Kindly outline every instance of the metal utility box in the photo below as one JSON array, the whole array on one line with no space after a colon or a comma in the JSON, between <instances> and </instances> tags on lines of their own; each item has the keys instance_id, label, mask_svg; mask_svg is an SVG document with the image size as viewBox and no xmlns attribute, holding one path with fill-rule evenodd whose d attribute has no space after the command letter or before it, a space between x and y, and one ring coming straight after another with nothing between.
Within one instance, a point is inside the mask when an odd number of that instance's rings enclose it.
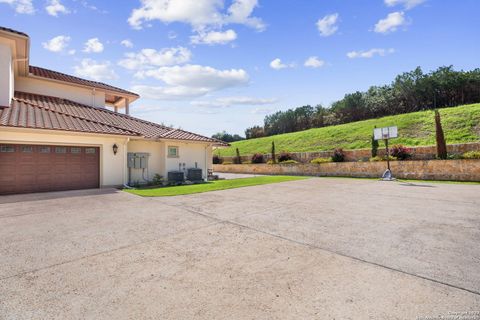
<instances>
[{"instance_id":1,"label":"metal utility box","mask_svg":"<svg viewBox=\"0 0 480 320\"><path fill-rule=\"evenodd\" d=\"M187 171L187 179L191 181L199 181L203 180L202 175L202 169L198 168L189 168Z\"/></svg>"},{"instance_id":2,"label":"metal utility box","mask_svg":"<svg viewBox=\"0 0 480 320\"><path fill-rule=\"evenodd\" d=\"M183 182L184 180L184 172L182 171L169 171L168 174L168 181L171 182Z\"/></svg>"},{"instance_id":3,"label":"metal utility box","mask_svg":"<svg viewBox=\"0 0 480 320\"><path fill-rule=\"evenodd\" d=\"M130 168L139 169L143 169L148 168L148 161L149 153L144 153L138 152L140 153L128 153L127 156L127 167Z\"/></svg>"}]
</instances>

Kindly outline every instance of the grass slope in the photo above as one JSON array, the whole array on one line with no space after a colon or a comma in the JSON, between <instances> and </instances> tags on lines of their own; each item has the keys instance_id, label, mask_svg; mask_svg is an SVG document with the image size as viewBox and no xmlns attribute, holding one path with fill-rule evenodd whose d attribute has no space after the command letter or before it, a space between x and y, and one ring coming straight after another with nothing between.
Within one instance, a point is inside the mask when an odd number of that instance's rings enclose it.
<instances>
[{"instance_id":1,"label":"grass slope","mask_svg":"<svg viewBox=\"0 0 480 320\"><path fill-rule=\"evenodd\" d=\"M282 182L307 179L309 177L289 176L259 176L257 177L228 180L219 180L200 184L177 186L165 187L149 189L124 189L124 191L141 196L152 197L171 196L191 194L212 191L229 189L243 187L268 184Z\"/></svg>"},{"instance_id":2,"label":"grass slope","mask_svg":"<svg viewBox=\"0 0 480 320\"><path fill-rule=\"evenodd\" d=\"M218 149L214 152L222 156L234 156L237 147L242 155L257 153L270 153L272 139L275 142L277 153L282 151L297 152L332 150L336 148L352 149L371 148L371 137L374 126L383 127L397 125L399 130L399 138L392 140L391 144L402 144L408 146L435 145L435 139L434 111L423 111L412 113L367 120L334 126L314 129L262 138L240 141L232 143L231 147L224 149ZM480 103L456 107L440 109L441 118L446 140L448 144L471 142L480 140Z\"/></svg>"}]
</instances>

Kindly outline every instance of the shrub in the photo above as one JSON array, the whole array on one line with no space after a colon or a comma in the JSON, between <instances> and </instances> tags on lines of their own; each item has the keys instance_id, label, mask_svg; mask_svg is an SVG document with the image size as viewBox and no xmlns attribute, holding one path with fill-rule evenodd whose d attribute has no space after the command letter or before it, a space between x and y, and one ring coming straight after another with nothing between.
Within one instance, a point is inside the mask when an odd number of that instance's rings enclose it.
<instances>
[{"instance_id":1,"label":"shrub","mask_svg":"<svg viewBox=\"0 0 480 320\"><path fill-rule=\"evenodd\" d=\"M284 162L289 160L293 160L293 156L290 153L286 152L281 152L278 158L279 163L280 162Z\"/></svg>"},{"instance_id":2,"label":"shrub","mask_svg":"<svg viewBox=\"0 0 480 320\"><path fill-rule=\"evenodd\" d=\"M314 164L318 164L332 162L332 158L328 157L330 158L323 158L319 157L321 158L316 158L310 161L310 163Z\"/></svg>"},{"instance_id":3,"label":"shrub","mask_svg":"<svg viewBox=\"0 0 480 320\"><path fill-rule=\"evenodd\" d=\"M266 164L272 165L277 163L272 160L268 160Z\"/></svg>"},{"instance_id":4,"label":"shrub","mask_svg":"<svg viewBox=\"0 0 480 320\"><path fill-rule=\"evenodd\" d=\"M223 158L221 158L221 157L217 155L213 155L213 164L222 164L223 162Z\"/></svg>"},{"instance_id":5,"label":"shrub","mask_svg":"<svg viewBox=\"0 0 480 320\"><path fill-rule=\"evenodd\" d=\"M390 155L400 160L406 160L412 157L411 150L411 149L399 144L398 145L394 145L390 150Z\"/></svg>"},{"instance_id":6,"label":"shrub","mask_svg":"<svg viewBox=\"0 0 480 320\"><path fill-rule=\"evenodd\" d=\"M435 115L436 135L436 139L437 157L440 159L447 159L448 155L447 152L447 148L443 130L441 122L440 114L437 109L436 111L435 109Z\"/></svg>"},{"instance_id":7,"label":"shrub","mask_svg":"<svg viewBox=\"0 0 480 320\"><path fill-rule=\"evenodd\" d=\"M382 157L378 156L374 157L373 157L369 159L370 162L374 162L385 161L387 160L387 156ZM397 159L397 158L390 155L388 159L391 161L396 161Z\"/></svg>"},{"instance_id":8,"label":"shrub","mask_svg":"<svg viewBox=\"0 0 480 320\"><path fill-rule=\"evenodd\" d=\"M230 161L225 161L221 164L225 165L229 165L234 164Z\"/></svg>"},{"instance_id":9,"label":"shrub","mask_svg":"<svg viewBox=\"0 0 480 320\"><path fill-rule=\"evenodd\" d=\"M332 157L332 161L335 162L344 162L345 160L345 155L342 148L338 148L334 150L334 153Z\"/></svg>"},{"instance_id":10,"label":"shrub","mask_svg":"<svg viewBox=\"0 0 480 320\"><path fill-rule=\"evenodd\" d=\"M154 175L151 182L152 182L153 185L161 185L163 181L163 177L157 173L157 174Z\"/></svg>"},{"instance_id":11,"label":"shrub","mask_svg":"<svg viewBox=\"0 0 480 320\"><path fill-rule=\"evenodd\" d=\"M263 154L257 153L253 155L251 159L251 163L264 163L264 158Z\"/></svg>"},{"instance_id":12,"label":"shrub","mask_svg":"<svg viewBox=\"0 0 480 320\"><path fill-rule=\"evenodd\" d=\"M239 150L240 149L236 148L236 156L233 160L234 164L242 164L242 161Z\"/></svg>"},{"instance_id":13,"label":"shrub","mask_svg":"<svg viewBox=\"0 0 480 320\"><path fill-rule=\"evenodd\" d=\"M281 161L280 160L280 164L295 164L299 162L292 159L289 160Z\"/></svg>"},{"instance_id":14,"label":"shrub","mask_svg":"<svg viewBox=\"0 0 480 320\"><path fill-rule=\"evenodd\" d=\"M241 165L242 164L252 164L252 161L242 161Z\"/></svg>"},{"instance_id":15,"label":"shrub","mask_svg":"<svg viewBox=\"0 0 480 320\"><path fill-rule=\"evenodd\" d=\"M480 151L471 151L464 153L462 156L463 159L480 159Z\"/></svg>"}]
</instances>

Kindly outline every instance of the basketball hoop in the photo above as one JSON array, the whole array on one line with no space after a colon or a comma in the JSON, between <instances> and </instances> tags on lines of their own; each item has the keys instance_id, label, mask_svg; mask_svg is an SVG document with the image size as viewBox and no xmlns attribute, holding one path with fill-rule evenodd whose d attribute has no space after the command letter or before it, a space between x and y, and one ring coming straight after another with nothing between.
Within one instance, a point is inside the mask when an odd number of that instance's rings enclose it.
<instances>
[{"instance_id":1,"label":"basketball hoop","mask_svg":"<svg viewBox=\"0 0 480 320\"><path fill-rule=\"evenodd\" d=\"M395 180L395 179L392 174L390 167L390 157L388 145L388 140L393 138L397 138L398 136L398 130L396 126L390 126L392 127L376 128L374 130L374 139L377 140L384 140L385 142L386 149L387 165L387 170L383 173L382 178L383 181L391 181Z\"/></svg>"}]
</instances>

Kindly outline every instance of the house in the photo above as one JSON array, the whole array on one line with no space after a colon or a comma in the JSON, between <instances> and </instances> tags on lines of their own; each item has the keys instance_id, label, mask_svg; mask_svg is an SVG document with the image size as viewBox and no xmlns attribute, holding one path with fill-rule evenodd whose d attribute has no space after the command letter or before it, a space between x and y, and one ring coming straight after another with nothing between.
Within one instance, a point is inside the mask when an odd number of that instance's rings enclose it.
<instances>
[{"instance_id":1,"label":"house","mask_svg":"<svg viewBox=\"0 0 480 320\"><path fill-rule=\"evenodd\" d=\"M157 174L166 177L171 170L187 172L189 168L201 169L201 178L205 180L212 167L212 147L226 143L179 129L175 129L129 116L130 104L139 98L137 94L106 84L88 80L46 69L29 65L29 38L27 34L0 26L0 194L22 193L119 186L150 181Z\"/></svg>"}]
</instances>

